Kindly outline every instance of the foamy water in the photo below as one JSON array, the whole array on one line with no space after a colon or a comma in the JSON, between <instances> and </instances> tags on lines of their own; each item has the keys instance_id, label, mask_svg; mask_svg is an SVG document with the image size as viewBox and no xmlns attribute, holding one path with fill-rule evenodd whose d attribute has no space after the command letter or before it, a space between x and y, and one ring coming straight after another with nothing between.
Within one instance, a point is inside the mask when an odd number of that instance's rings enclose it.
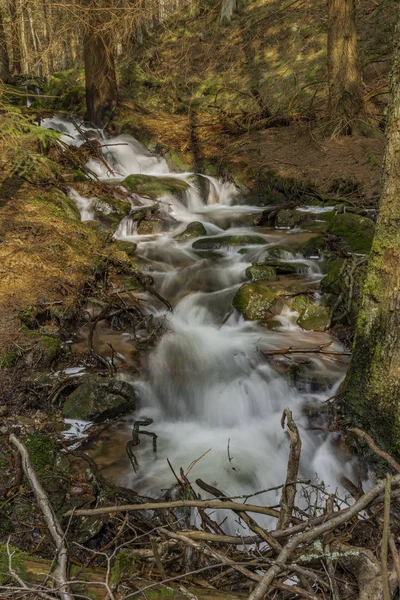
<instances>
[{"instance_id":1,"label":"foamy water","mask_svg":"<svg viewBox=\"0 0 400 600\"><path fill-rule=\"evenodd\" d=\"M244 205L236 186L209 177L207 204L188 173L171 173L165 160L153 155L131 136L123 135L103 141L103 154L112 171L98 161L91 160L87 166L102 180L115 181L132 174L176 177L189 182L189 189L179 198L169 194L158 199L176 222L168 233L139 237L129 216L122 221L115 234L118 239L138 242L137 254L154 276L157 290L173 304L173 313L166 316L166 332L147 358L143 379L126 376L140 396L140 408L134 418L153 417L154 423L151 428L158 436L157 456L153 454L151 442L144 435L136 453L139 465L138 473L134 473L124 453L108 462L109 472L122 484L129 485L140 493L159 496L175 482L166 458L178 472L208 451L189 474L192 481L199 477L232 495L254 492L281 484L285 481L290 440L280 425L282 412L287 406L291 409L300 431L303 445L299 478L320 478L334 493L343 475L354 480L355 460L342 455L336 446L336 435L321 430L325 425L323 416L310 420L308 415L319 411L326 399L337 391L345 372L345 365L313 355L303 355L309 374L327 382L315 391L311 382L297 388L280 371L276 363L266 360L261 351L293 347L312 347L332 341L329 333L305 332L296 325L297 313L287 306L277 318L278 328L272 331L255 322L245 321L232 307L233 296L246 278L245 269L266 254L266 250L280 244L290 248L284 256L284 261L303 264L301 275L291 278L298 284L313 287L321 277L320 264L300 256L295 244L304 234L245 226L240 228L240 219L247 223L262 209ZM194 251L191 240L181 242L172 238L176 233L184 230L187 222L202 221L209 236L255 234L263 238L264 244L248 247L245 253L233 246L219 249L211 255ZM79 134L60 118L45 124L66 132L65 140L80 143ZM83 219L93 218L90 201L71 190ZM253 501L276 505L280 492L271 492ZM131 425L125 422L113 435L128 436ZM151 302L148 307L157 316L165 311ZM238 526L232 521L226 527L233 530ZM341 350L335 341L331 349Z\"/></svg>"}]
</instances>

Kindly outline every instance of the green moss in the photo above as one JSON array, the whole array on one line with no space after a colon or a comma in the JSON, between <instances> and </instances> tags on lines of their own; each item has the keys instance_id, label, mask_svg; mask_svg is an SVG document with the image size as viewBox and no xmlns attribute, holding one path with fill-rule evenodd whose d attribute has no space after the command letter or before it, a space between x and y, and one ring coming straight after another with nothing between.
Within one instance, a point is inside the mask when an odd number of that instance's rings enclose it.
<instances>
[{"instance_id":1,"label":"green moss","mask_svg":"<svg viewBox=\"0 0 400 600\"><path fill-rule=\"evenodd\" d=\"M91 421L101 421L135 410L137 403L136 395L132 386L125 382L94 376L86 376L79 385L68 397L64 403L63 409L63 413L66 418L73 418Z\"/></svg>"},{"instance_id":2,"label":"green moss","mask_svg":"<svg viewBox=\"0 0 400 600\"><path fill-rule=\"evenodd\" d=\"M309 305L302 311L298 319L297 318L297 323L302 329L316 331L324 331L328 327L330 320L330 312L328 307L322 306L317 306Z\"/></svg>"},{"instance_id":3,"label":"green moss","mask_svg":"<svg viewBox=\"0 0 400 600\"><path fill-rule=\"evenodd\" d=\"M18 355L17 351L9 350L0 355L0 366L5 369L12 368L16 363L18 359Z\"/></svg>"},{"instance_id":4,"label":"green moss","mask_svg":"<svg viewBox=\"0 0 400 600\"><path fill-rule=\"evenodd\" d=\"M88 179L88 177L79 169L75 171L74 176L74 181L87 181Z\"/></svg>"},{"instance_id":5,"label":"green moss","mask_svg":"<svg viewBox=\"0 0 400 600\"><path fill-rule=\"evenodd\" d=\"M94 212L97 218L105 225L110 227L117 226L123 218L129 214L131 207L130 203L126 201L116 199L109 196L102 195L94 204Z\"/></svg>"},{"instance_id":6,"label":"green moss","mask_svg":"<svg viewBox=\"0 0 400 600\"><path fill-rule=\"evenodd\" d=\"M325 268L329 271L321 281L320 284L322 290L329 293L339 294L341 290L340 281L340 277L344 263L344 259L336 259L336 260L328 262Z\"/></svg>"},{"instance_id":7,"label":"green moss","mask_svg":"<svg viewBox=\"0 0 400 600\"><path fill-rule=\"evenodd\" d=\"M29 451L32 464L34 468L39 475L43 475L48 474L49 469L53 467L57 455L58 445L54 439L48 436L38 432L32 432L26 437L24 441Z\"/></svg>"},{"instance_id":8,"label":"green moss","mask_svg":"<svg viewBox=\"0 0 400 600\"><path fill-rule=\"evenodd\" d=\"M342 239L346 246L353 252L364 254L368 254L371 248L375 227L374 222L370 219L353 213L343 214L326 213L320 217L329 224L329 232Z\"/></svg>"},{"instance_id":9,"label":"green moss","mask_svg":"<svg viewBox=\"0 0 400 600\"><path fill-rule=\"evenodd\" d=\"M263 263L254 263L246 269L246 275L250 280L255 281L263 280L270 281L277 281L277 276L276 269L272 266L267 265Z\"/></svg>"},{"instance_id":10,"label":"green moss","mask_svg":"<svg viewBox=\"0 0 400 600\"><path fill-rule=\"evenodd\" d=\"M309 258L313 256L317 256L320 257L327 249L327 243L325 237L321 235L315 236L311 238L301 246L300 250L304 256L304 257Z\"/></svg>"},{"instance_id":11,"label":"green moss","mask_svg":"<svg viewBox=\"0 0 400 600\"><path fill-rule=\"evenodd\" d=\"M48 336L43 336L41 339L41 344L45 354L45 359L48 364L51 364L58 356L60 352L62 345L61 340L59 339Z\"/></svg>"},{"instance_id":12,"label":"green moss","mask_svg":"<svg viewBox=\"0 0 400 600\"><path fill-rule=\"evenodd\" d=\"M280 210L275 220L275 226L279 228L286 228L284 229L292 228L299 224L302 219L301 214L295 210L288 209Z\"/></svg>"},{"instance_id":13,"label":"green moss","mask_svg":"<svg viewBox=\"0 0 400 600\"><path fill-rule=\"evenodd\" d=\"M125 253L130 257L134 256L136 251L137 245L137 244L130 242L115 240L113 244L117 251L120 251Z\"/></svg>"},{"instance_id":14,"label":"green moss","mask_svg":"<svg viewBox=\"0 0 400 600\"><path fill-rule=\"evenodd\" d=\"M183 194L189 187L188 183L181 179L170 177L159 177L147 175L129 175L122 183L123 186L131 192L137 193L138 195L147 196L154 200L164 195L170 194L182 197Z\"/></svg>"},{"instance_id":15,"label":"green moss","mask_svg":"<svg viewBox=\"0 0 400 600\"><path fill-rule=\"evenodd\" d=\"M116 586L120 584L123 579L128 579L134 576L140 568L140 557L134 550L128 549L123 549L117 555L112 569L111 578L111 584Z\"/></svg>"},{"instance_id":16,"label":"green moss","mask_svg":"<svg viewBox=\"0 0 400 600\"><path fill-rule=\"evenodd\" d=\"M255 235L225 235L223 236L209 237L200 239L194 242L192 246L195 250L210 250L240 246L249 245L265 245L266 241L263 237Z\"/></svg>"},{"instance_id":17,"label":"green moss","mask_svg":"<svg viewBox=\"0 0 400 600\"><path fill-rule=\"evenodd\" d=\"M195 238L206 235L207 231L202 223L198 221L196 221L189 224L183 232L174 236L174 239L179 240L186 240Z\"/></svg>"},{"instance_id":18,"label":"green moss","mask_svg":"<svg viewBox=\"0 0 400 600\"><path fill-rule=\"evenodd\" d=\"M277 296L273 290L266 286L258 284L247 283L241 286L234 297L232 305L240 311L246 320L264 320L276 314L280 313L284 305L283 300Z\"/></svg>"},{"instance_id":19,"label":"green moss","mask_svg":"<svg viewBox=\"0 0 400 600\"><path fill-rule=\"evenodd\" d=\"M12 555L12 567L23 580L27 582L27 574L25 562L29 557L24 553L12 546L9 546L8 550ZM14 580L9 573L9 558L6 544L0 544L0 585L4 585Z\"/></svg>"}]
</instances>

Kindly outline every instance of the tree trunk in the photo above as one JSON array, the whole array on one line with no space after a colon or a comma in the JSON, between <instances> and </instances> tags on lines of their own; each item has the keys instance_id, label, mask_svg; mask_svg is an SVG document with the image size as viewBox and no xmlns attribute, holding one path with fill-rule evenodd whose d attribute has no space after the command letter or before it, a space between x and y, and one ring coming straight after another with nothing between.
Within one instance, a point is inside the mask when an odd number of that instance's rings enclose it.
<instances>
[{"instance_id":1,"label":"tree trunk","mask_svg":"<svg viewBox=\"0 0 400 600\"><path fill-rule=\"evenodd\" d=\"M400 226L400 19L400 13L395 36L395 49L391 80L391 98L389 103L380 209L363 292L363 302L358 318L352 357L346 381L344 385L346 406L355 421L370 433L379 446L395 454L400 454Z\"/></svg>"},{"instance_id":2,"label":"tree trunk","mask_svg":"<svg viewBox=\"0 0 400 600\"><path fill-rule=\"evenodd\" d=\"M222 3L221 14L220 19L223 24L228 24L231 20L233 15L237 8L237 0L223 0Z\"/></svg>"},{"instance_id":3,"label":"tree trunk","mask_svg":"<svg viewBox=\"0 0 400 600\"><path fill-rule=\"evenodd\" d=\"M328 107L332 133L350 135L354 127L354 121L365 117L365 103L361 70L359 61L355 14L355 0L328 0L329 23L328 28L328 71L329 93Z\"/></svg>"},{"instance_id":4,"label":"tree trunk","mask_svg":"<svg viewBox=\"0 0 400 600\"><path fill-rule=\"evenodd\" d=\"M10 12L11 22L12 50L12 67L13 73L18 75L22 73L22 61L21 38L20 17L17 4L17 0L10 0L9 8Z\"/></svg>"},{"instance_id":5,"label":"tree trunk","mask_svg":"<svg viewBox=\"0 0 400 600\"><path fill-rule=\"evenodd\" d=\"M7 46L4 28L3 19L3 15L0 9L0 80L6 83L11 82L11 76L9 64L9 59Z\"/></svg>"},{"instance_id":6,"label":"tree trunk","mask_svg":"<svg viewBox=\"0 0 400 600\"><path fill-rule=\"evenodd\" d=\"M118 93L113 51L111 41L109 34L99 34L95 27L90 27L84 37L84 58L85 70L87 119L97 126L101 126L107 113L109 113L115 108L118 97Z\"/></svg>"}]
</instances>

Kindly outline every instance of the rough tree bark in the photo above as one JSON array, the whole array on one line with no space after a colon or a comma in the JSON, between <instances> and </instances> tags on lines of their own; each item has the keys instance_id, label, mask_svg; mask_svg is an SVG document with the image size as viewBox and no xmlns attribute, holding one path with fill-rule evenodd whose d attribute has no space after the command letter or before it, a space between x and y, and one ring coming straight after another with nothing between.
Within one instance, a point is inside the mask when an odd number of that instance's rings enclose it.
<instances>
[{"instance_id":1,"label":"rough tree bark","mask_svg":"<svg viewBox=\"0 0 400 600\"><path fill-rule=\"evenodd\" d=\"M6 83L10 82L11 78L9 63L9 58L6 40L3 21L3 15L0 9L0 80Z\"/></svg>"},{"instance_id":2,"label":"rough tree bark","mask_svg":"<svg viewBox=\"0 0 400 600\"><path fill-rule=\"evenodd\" d=\"M329 92L328 109L332 132L343 135L350 135L354 127L354 121L365 116L365 103L361 70L359 61L355 14L355 0L328 0L328 70Z\"/></svg>"},{"instance_id":3,"label":"rough tree bark","mask_svg":"<svg viewBox=\"0 0 400 600\"><path fill-rule=\"evenodd\" d=\"M22 73L22 59L21 36L21 26L19 11L19 5L17 4L17 0L10 0L9 6L11 22L12 53L12 70L14 74L18 75Z\"/></svg>"},{"instance_id":4,"label":"rough tree bark","mask_svg":"<svg viewBox=\"0 0 400 600\"><path fill-rule=\"evenodd\" d=\"M383 164L383 175L379 214L364 287L362 306L358 318L352 357L346 381L344 385L346 407L353 415L353 419L373 436L378 445L391 453L400 454L400 226L400 31L400 12L395 37L394 57L391 78L391 92L386 133L386 146Z\"/></svg>"},{"instance_id":5,"label":"rough tree bark","mask_svg":"<svg viewBox=\"0 0 400 600\"><path fill-rule=\"evenodd\" d=\"M85 0L85 4L88 8L88 25L84 37L84 58L85 70L87 119L97 126L101 126L106 115L115 108L118 98L118 92L114 58L114 49L112 41L112 32L107 30L103 23L102 11L98 9L107 7L101 1L91 0ZM90 9L97 9L91 12Z\"/></svg>"}]
</instances>

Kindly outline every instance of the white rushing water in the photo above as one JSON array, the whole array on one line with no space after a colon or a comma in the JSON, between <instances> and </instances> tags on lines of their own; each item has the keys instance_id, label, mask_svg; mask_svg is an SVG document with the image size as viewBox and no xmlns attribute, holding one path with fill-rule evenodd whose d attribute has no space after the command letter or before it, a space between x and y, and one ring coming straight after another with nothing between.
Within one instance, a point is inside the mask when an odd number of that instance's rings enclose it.
<instances>
[{"instance_id":1,"label":"white rushing water","mask_svg":"<svg viewBox=\"0 0 400 600\"><path fill-rule=\"evenodd\" d=\"M143 436L136 452L140 470L135 474L124 456L119 461L119 482L131 485L137 492L158 496L174 482L167 458L177 472L208 451L189 473L192 481L199 477L230 495L250 493L282 484L286 476L289 440L280 423L282 411L289 406L300 429L303 446L300 471L300 478L320 478L334 493L343 475L354 480L355 461L342 454L336 444L336 435L323 431L325 424L322 416L310 421L309 414L318 412L326 399L335 394L344 376L344 364L315 357L305 357L307 377L295 387L279 370L279 361L267 362L261 350L313 346L332 341L328 333L305 332L296 325L297 313L286 308L277 319L278 327L272 331L255 322L245 321L232 307L232 298L241 284L246 281L245 270L252 262L262 259L268 248L281 245L289 248L284 258L290 262L306 264L306 271L298 280L311 287L321 276L319 265L295 253L296 232L251 227L242 223L250 223L260 209L239 204L240 196L234 185L209 177L208 199L205 204L190 174L171 173L165 160L154 156L129 135L103 141L104 156L112 171L99 161L91 160L88 166L103 180L118 181L130 174L167 175L186 180L191 186L181 199L168 195L159 199L177 221L169 233L138 237L129 216L122 221L116 233L117 238L138 242L137 254L150 269L158 291L172 303L174 310L167 317L165 334L148 356L145 374L141 380L132 380L142 404L132 420L146 416L155 419L151 428L158 436L158 455L153 454L151 440ZM192 247L193 240L177 241L172 236L185 229L186 223L197 220L203 223L209 235L246 234L263 236L266 245L249 246L244 252L239 248L224 248L211 255L198 253ZM68 142L78 145L82 141L73 126L58 118L46 121L45 125L63 131ZM71 191L84 219L93 218L90 201ZM274 491L253 500L261 503L276 504L281 492ZM311 384L316 374L327 385L320 387ZM156 316L165 311L158 305L149 305ZM127 438L131 422L124 425L123 435ZM236 529L237 523L231 522L230 529Z\"/></svg>"}]
</instances>

